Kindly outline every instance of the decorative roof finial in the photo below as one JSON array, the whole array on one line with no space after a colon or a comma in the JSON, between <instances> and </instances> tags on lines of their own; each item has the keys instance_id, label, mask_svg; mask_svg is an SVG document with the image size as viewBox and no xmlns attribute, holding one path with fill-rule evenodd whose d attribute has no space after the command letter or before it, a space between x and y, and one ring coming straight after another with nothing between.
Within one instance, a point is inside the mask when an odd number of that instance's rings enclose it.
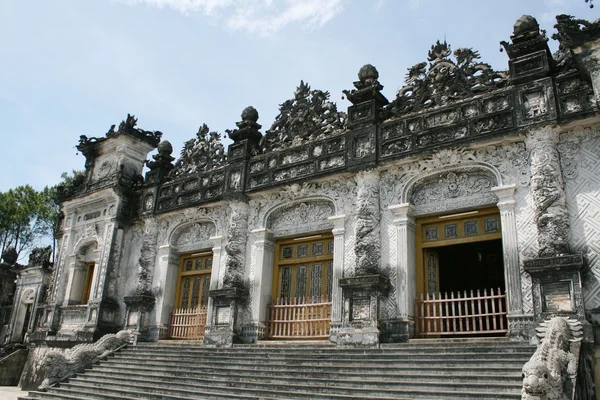
<instances>
[{"instance_id":1,"label":"decorative roof finial","mask_svg":"<svg viewBox=\"0 0 600 400\"><path fill-rule=\"evenodd\" d=\"M366 64L359 70L358 75L359 81L353 83L355 89L349 90L344 90L343 92L351 103L356 104L362 103L369 100L377 100L381 106L388 104L388 100L380 93L383 88L383 86L378 82L379 74L376 68L370 64Z\"/></svg>"}]
</instances>

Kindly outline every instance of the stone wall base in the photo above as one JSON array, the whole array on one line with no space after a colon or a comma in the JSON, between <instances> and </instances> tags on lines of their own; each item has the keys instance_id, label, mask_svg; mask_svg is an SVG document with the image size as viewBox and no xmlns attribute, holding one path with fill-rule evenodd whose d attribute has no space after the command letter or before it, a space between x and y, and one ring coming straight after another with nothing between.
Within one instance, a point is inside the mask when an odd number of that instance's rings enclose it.
<instances>
[{"instance_id":1,"label":"stone wall base","mask_svg":"<svg viewBox=\"0 0 600 400\"><path fill-rule=\"evenodd\" d=\"M330 340L335 343L340 347L378 347L380 343L380 330L375 327L342 327L338 332L330 336Z\"/></svg>"}]
</instances>

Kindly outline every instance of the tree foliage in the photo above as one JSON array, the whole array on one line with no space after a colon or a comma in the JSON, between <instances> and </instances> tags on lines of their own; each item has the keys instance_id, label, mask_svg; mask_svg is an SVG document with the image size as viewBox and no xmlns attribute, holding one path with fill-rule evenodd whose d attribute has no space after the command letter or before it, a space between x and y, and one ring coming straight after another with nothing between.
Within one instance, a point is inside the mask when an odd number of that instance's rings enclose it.
<instances>
[{"instance_id":1,"label":"tree foliage","mask_svg":"<svg viewBox=\"0 0 600 400\"><path fill-rule=\"evenodd\" d=\"M34 247L40 245L40 242L51 240L54 249L59 226L60 203L60 193L77 185L82 173L74 170L72 174L63 173L61 183L53 187L46 186L42 191L37 191L29 185L20 186L5 192L0 192L0 255L9 246L14 246L18 254L29 251Z\"/></svg>"}]
</instances>

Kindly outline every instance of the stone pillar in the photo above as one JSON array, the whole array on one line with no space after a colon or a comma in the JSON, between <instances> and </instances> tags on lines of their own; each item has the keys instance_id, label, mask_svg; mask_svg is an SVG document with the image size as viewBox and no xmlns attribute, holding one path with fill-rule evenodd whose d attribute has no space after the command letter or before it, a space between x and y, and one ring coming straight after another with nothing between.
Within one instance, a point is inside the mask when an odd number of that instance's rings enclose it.
<instances>
[{"instance_id":1,"label":"stone pillar","mask_svg":"<svg viewBox=\"0 0 600 400\"><path fill-rule=\"evenodd\" d=\"M533 298L535 319L539 321L554 316L576 317L584 326L584 342L592 339L591 327L585 318L585 311L582 297L582 282L580 272L583 265L583 258L581 254L572 254L570 248L570 223L567 208L558 147L559 129L549 126L533 129L527 133L527 145L531 150L530 158L532 181L531 188L539 246L538 257L524 261L524 269L531 275L533 284Z\"/></svg>"},{"instance_id":2,"label":"stone pillar","mask_svg":"<svg viewBox=\"0 0 600 400\"><path fill-rule=\"evenodd\" d=\"M223 248L223 235L217 235L209 238L213 243L212 251L213 253L213 260L210 283L210 290L214 290L218 289L219 278L221 266L221 256ZM214 307L214 303L213 298L209 297L208 301L207 310L207 315L211 315ZM209 330L213 321L209 318L207 318L207 322L206 326Z\"/></svg>"},{"instance_id":3,"label":"stone pillar","mask_svg":"<svg viewBox=\"0 0 600 400\"><path fill-rule=\"evenodd\" d=\"M343 278L345 245L345 227L346 215L338 215L327 218L333 223L334 246L332 284L332 305L331 330L335 331L340 329L342 322L342 312L343 300L342 289L339 284L341 278Z\"/></svg>"},{"instance_id":4,"label":"stone pillar","mask_svg":"<svg viewBox=\"0 0 600 400\"><path fill-rule=\"evenodd\" d=\"M491 189L499 198L497 205L500 212L502 235L504 266L505 281L507 297L507 309L509 317L512 315L521 315L523 311L518 247L517 228L516 223L514 194L516 189L516 184L496 187Z\"/></svg>"},{"instance_id":5,"label":"stone pillar","mask_svg":"<svg viewBox=\"0 0 600 400\"><path fill-rule=\"evenodd\" d=\"M255 272L253 281L250 282L253 292L251 306L251 321L250 325L243 328L243 340L252 343L263 338L266 320L267 307L272 301L272 291L274 267L274 253L275 245L272 231L265 228L252 230L255 238L252 251L255 255Z\"/></svg>"},{"instance_id":6,"label":"stone pillar","mask_svg":"<svg viewBox=\"0 0 600 400\"><path fill-rule=\"evenodd\" d=\"M387 295L389 287L389 278L380 274L380 219L379 196L379 172L375 170L358 172L356 179L358 188L355 233L356 240L355 245L356 264L353 275L339 279L344 301L344 309L342 321L342 328L337 332L332 332L330 339L340 346L363 346L370 347L379 345L383 326L380 317L381 299Z\"/></svg>"},{"instance_id":7,"label":"stone pillar","mask_svg":"<svg viewBox=\"0 0 600 400\"><path fill-rule=\"evenodd\" d=\"M539 257L548 257L570 253L569 239L570 235L570 227L568 213L566 207L566 198L563 185L559 152L557 146L559 139L559 131L551 126L547 126L539 129L528 131L526 145L531 150L530 157L532 181L531 189L534 206L535 218L538 233Z\"/></svg>"},{"instance_id":8,"label":"stone pillar","mask_svg":"<svg viewBox=\"0 0 600 400\"><path fill-rule=\"evenodd\" d=\"M416 296L416 265L415 220L412 210L412 206L408 203L399 204L387 207L394 215L393 223L396 230L396 243L390 243L390 264L397 270L396 287L396 299L398 310L398 315L401 325L398 333L400 341L405 341L414 336L415 302Z\"/></svg>"},{"instance_id":9,"label":"stone pillar","mask_svg":"<svg viewBox=\"0 0 600 400\"><path fill-rule=\"evenodd\" d=\"M158 247L157 253L155 273L153 275L153 287L161 287L162 291L156 294L155 317L155 324L154 331L151 335L155 339L165 338L168 327L170 314L175 307L176 288L178 276L179 257L176 249L168 245Z\"/></svg>"},{"instance_id":10,"label":"stone pillar","mask_svg":"<svg viewBox=\"0 0 600 400\"><path fill-rule=\"evenodd\" d=\"M507 316L509 332L509 336L528 340L534 333L533 315L523 315L522 292L520 264L518 246L518 234L517 230L515 209L516 203L514 196L516 189L516 184L500 186L491 189L498 197L499 200L497 204L500 212L500 216L502 231L503 257L505 283L507 298Z\"/></svg>"},{"instance_id":11,"label":"stone pillar","mask_svg":"<svg viewBox=\"0 0 600 400\"><path fill-rule=\"evenodd\" d=\"M207 317L210 328L205 331L204 344L209 346L230 347L234 343L241 342L241 328L238 324L237 316L240 308L245 303L248 296L248 289L243 276L245 264L248 220L248 204L238 201L230 203L230 212L226 240L224 248L226 254L225 269L223 279L223 287L218 289L210 290L209 295L212 300L212 311Z\"/></svg>"}]
</instances>

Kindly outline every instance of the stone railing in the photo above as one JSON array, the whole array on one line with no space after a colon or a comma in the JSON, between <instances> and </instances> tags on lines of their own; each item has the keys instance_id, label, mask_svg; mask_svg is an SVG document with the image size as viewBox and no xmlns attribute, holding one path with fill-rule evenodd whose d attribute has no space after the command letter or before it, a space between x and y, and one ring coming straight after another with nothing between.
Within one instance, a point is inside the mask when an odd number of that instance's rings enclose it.
<instances>
[{"instance_id":1,"label":"stone railing","mask_svg":"<svg viewBox=\"0 0 600 400\"><path fill-rule=\"evenodd\" d=\"M43 391L61 381L68 378L90 366L94 363L104 358L134 341L136 333L130 330L123 330L115 334L107 334L100 338L97 342L90 344L80 344L65 352L56 350L52 350L47 353L42 361L41 365L46 377L38 389Z\"/></svg>"}]
</instances>

